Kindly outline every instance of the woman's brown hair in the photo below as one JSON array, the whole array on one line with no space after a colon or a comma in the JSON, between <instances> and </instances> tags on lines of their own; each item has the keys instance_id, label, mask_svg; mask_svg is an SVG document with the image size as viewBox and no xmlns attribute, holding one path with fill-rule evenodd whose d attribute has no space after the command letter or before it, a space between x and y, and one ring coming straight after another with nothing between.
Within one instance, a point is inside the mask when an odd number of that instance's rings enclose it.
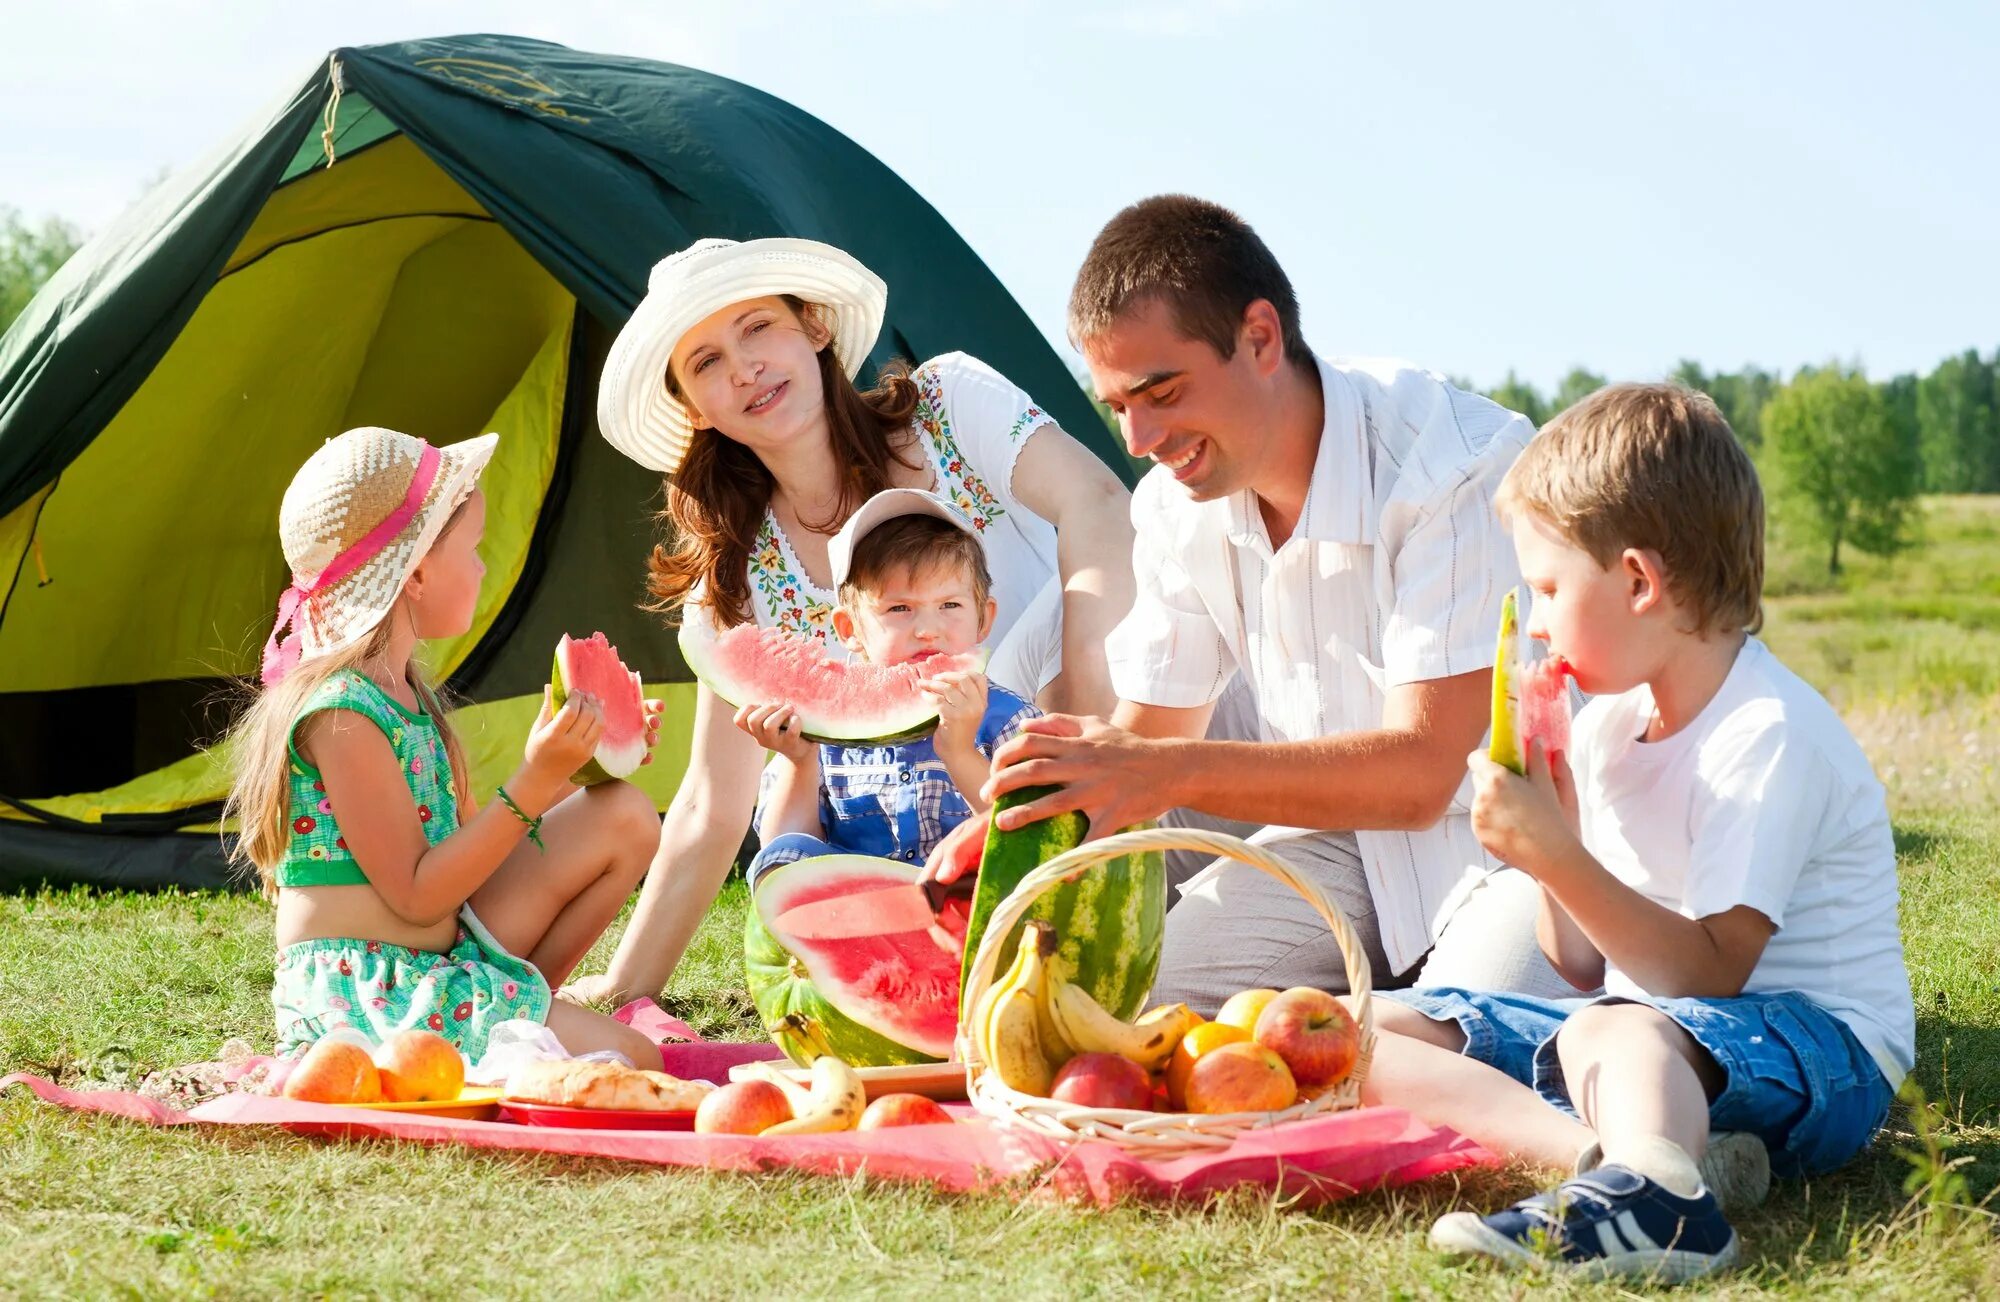
<instances>
[{"instance_id":1,"label":"woman's brown hair","mask_svg":"<svg viewBox=\"0 0 2000 1302\"><path fill-rule=\"evenodd\" d=\"M679 469L666 479L666 505L657 518L672 531L672 544L655 545L648 563L649 609L671 615L700 584L718 627L728 627L754 620L746 568L774 487L774 479L753 451L713 430L698 430ZM832 448L843 475L840 497L829 520L802 522L814 530L833 528L869 497L889 487L892 462L915 470L920 463L906 460L897 447L897 436L907 430L919 396L906 364L893 362L881 368L875 388L859 391L837 361L831 340L817 353ZM782 299L802 320L815 311L804 300L785 294ZM678 387L670 372L663 381L680 398Z\"/></svg>"}]
</instances>

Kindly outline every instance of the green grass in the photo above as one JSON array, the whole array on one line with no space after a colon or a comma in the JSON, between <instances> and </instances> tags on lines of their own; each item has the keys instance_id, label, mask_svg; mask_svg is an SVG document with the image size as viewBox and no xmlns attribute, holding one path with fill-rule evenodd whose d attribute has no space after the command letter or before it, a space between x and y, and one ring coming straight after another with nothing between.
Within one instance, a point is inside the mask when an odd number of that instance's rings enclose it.
<instances>
[{"instance_id":1,"label":"green grass","mask_svg":"<svg viewBox=\"0 0 2000 1302\"><path fill-rule=\"evenodd\" d=\"M922 1187L787 1175L715 1175L616 1163L366 1142L335 1143L241 1130L165 1131L58 1111L15 1090L0 1098L0 1296L496 1295L857 1296L1518 1296L1519 1279L1437 1256L1423 1245L1429 1221L1453 1206L1487 1207L1534 1188L1539 1172L1483 1172L1304 1212L1245 1194L1196 1209L1132 1204L1104 1210L1031 1200L943 1195ZM1940 1134L1973 1203L1988 1203L2000 1180L2000 707L1999 503L1945 498L1928 504L1925 549L1886 565L1857 555L1838 586L1793 583L1770 601L1770 643L1841 706L1884 774L1896 819L1908 964L1917 998L1921 1087L1943 1110ZM77 891L0 898L0 1071L29 1070L66 1082L136 1083L149 1069L212 1056L230 1035L269 1046L270 909L254 896L100 894ZM1779 1185L1767 1207L1739 1218L1747 1265L1702 1296L1971 1297L2000 1295L2000 1255L1990 1214L1947 1207L1939 1219L1902 1187L1919 1140L1905 1108L1871 1151L1836 1177ZM755 1035L740 982L741 885L718 900L666 997L669 1008L712 1036ZM1627 1297L1615 1287L1558 1284L1552 1296ZM1778 556L1774 574L1802 568Z\"/></svg>"}]
</instances>

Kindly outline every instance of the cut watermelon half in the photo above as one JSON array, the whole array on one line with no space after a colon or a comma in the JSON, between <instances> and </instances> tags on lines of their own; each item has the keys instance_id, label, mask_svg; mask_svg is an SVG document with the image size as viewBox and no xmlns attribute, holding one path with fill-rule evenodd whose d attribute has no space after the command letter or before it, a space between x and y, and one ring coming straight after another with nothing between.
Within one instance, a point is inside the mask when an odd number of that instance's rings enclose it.
<instances>
[{"instance_id":1,"label":"cut watermelon half","mask_svg":"<svg viewBox=\"0 0 2000 1302\"><path fill-rule=\"evenodd\" d=\"M1525 774L1529 744L1539 740L1545 754L1564 753L1569 749L1571 716L1568 666L1559 656L1547 655L1531 661L1531 649L1518 624L1516 594L1510 590L1503 599L1500 631L1493 674L1490 758L1518 774Z\"/></svg>"},{"instance_id":2,"label":"cut watermelon half","mask_svg":"<svg viewBox=\"0 0 2000 1302\"><path fill-rule=\"evenodd\" d=\"M777 919L799 905L902 885L917 885L921 866L865 856L838 855L813 858L770 867L759 876L744 930L748 987L766 1027L781 1025L788 1014L801 1013L817 1024L836 1055L854 1066L892 1065L941 1060L950 1055L956 1030L960 962L957 950L944 948L926 929L810 941L785 933ZM963 933L963 902L941 919L946 930ZM773 1037L791 1053L786 1037Z\"/></svg>"},{"instance_id":3,"label":"cut watermelon half","mask_svg":"<svg viewBox=\"0 0 2000 1302\"><path fill-rule=\"evenodd\" d=\"M559 710L574 690L594 694L602 704L605 724L594 756L571 780L586 785L627 777L639 768L647 754L644 694L640 675L624 665L617 652L600 631L585 640L563 635L555 651L551 688L554 707Z\"/></svg>"},{"instance_id":4,"label":"cut watermelon half","mask_svg":"<svg viewBox=\"0 0 2000 1302\"><path fill-rule=\"evenodd\" d=\"M831 659L820 641L744 623L718 633L704 620L684 622L678 640L682 656L697 678L731 706L785 703L797 710L802 735L809 741L836 743L898 742L927 734L936 726L937 714L931 702L916 686L919 678L950 670L983 669L985 652L956 656L937 656L922 662L882 666Z\"/></svg>"}]
</instances>

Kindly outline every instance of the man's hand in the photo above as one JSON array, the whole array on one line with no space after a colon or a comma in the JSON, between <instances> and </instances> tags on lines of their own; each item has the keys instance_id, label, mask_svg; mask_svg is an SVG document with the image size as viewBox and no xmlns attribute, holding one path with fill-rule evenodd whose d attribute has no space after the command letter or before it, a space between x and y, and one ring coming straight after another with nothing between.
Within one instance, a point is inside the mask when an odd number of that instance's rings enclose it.
<instances>
[{"instance_id":1,"label":"man's hand","mask_svg":"<svg viewBox=\"0 0 2000 1302\"><path fill-rule=\"evenodd\" d=\"M994 753L994 772L981 793L988 800L1027 787L1054 785L1060 790L995 815L1002 830L1012 830L1063 812L1080 811L1090 821L1086 840L1097 840L1138 822L1152 819L1181 803L1175 792L1169 750L1175 743L1144 738L1093 716L1052 715L1030 720Z\"/></svg>"},{"instance_id":2,"label":"man's hand","mask_svg":"<svg viewBox=\"0 0 2000 1302\"><path fill-rule=\"evenodd\" d=\"M738 709L733 717L734 724L768 750L778 754L798 764L812 754L812 744L801 736L797 712L791 705L781 704L749 704Z\"/></svg>"},{"instance_id":3,"label":"man's hand","mask_svg":"<svg viewBox=\"0 0 2000 1302\"><path fill-rule=\"evenodd\" d=\"M1491 759L1483 748L1472 752L1467 761L1475 783L1475 797L1471 813L1473 830L1485 848L1502 861L1539 877L1541 867L1561 851L1579 843L1579 818L1574 779L1562 754L1546 755L1539 741L1529 743L1526 777L1517 775Z\"/></svg>"}]
</instances>

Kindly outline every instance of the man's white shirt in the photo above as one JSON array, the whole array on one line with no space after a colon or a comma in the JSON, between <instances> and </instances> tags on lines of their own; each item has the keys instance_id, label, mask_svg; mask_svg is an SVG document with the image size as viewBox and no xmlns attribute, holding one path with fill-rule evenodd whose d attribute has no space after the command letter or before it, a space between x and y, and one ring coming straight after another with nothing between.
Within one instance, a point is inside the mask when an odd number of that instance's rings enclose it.
<instances>
[{"instance_id":1,"label":"man's white shirt","mask_svg":"<svg viewBox=\"0 0 2000 1302\"><path fill-rule=\"evenodd\" d=\"M1132 498L1136 603L1106 644L1113 682L1121 698L1139 704L1189 708L1214 702L1234 675L1242 672L1255 698L1263 741L1293 741L1381 729L1387 689L1491 667L1502 596L1519 582L1515 552L1492 503L1500 480L1535 431L1527 419L1426 372L1396 362L1316 359L1325 401L1325 422L1303 511L1291 537L1272 545L1252 492L1198 504L1160 467L1146 476ZM1388 959L1399 973L1420 959L1468 890L1498 865L1480 846L1470 827L1468 777L1439 824L1417 832L1355 830Z\"/></svg>"}]
</instances>

